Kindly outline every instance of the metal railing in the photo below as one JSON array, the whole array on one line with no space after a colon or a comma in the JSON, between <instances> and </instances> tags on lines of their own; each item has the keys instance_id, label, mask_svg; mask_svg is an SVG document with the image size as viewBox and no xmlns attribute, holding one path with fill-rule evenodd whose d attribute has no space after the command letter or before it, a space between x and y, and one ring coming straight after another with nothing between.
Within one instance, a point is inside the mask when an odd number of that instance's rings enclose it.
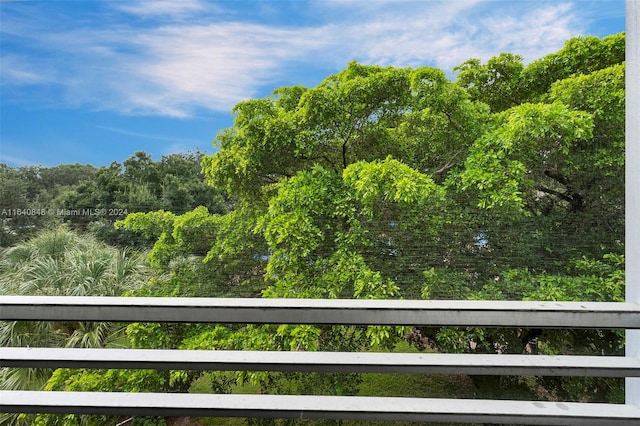
<instances>
[{"instance_id":1,"label":"metal railing","mask_svg":"<svg viewBox=\"0 0 640 426\"><path fill-rule=\"evenodd\" d=\"M0 321L82 321L294 324L450 326L610 329L640 330L640 304L630 303L364 300L153 298L1 296L0 301ZM469 423L588 425L640 424L640 405L560 402L341 396L262 395L207 395L197 394L0 391L0 410L4 412L174 416L219 416L421 421L439 421ZM55 368L134 368L198 370L405 373L432 374L640 377L640 359L635 357L389 353L215 351L111 349L1 348L0 363L2 367Z\"/></svg>"}]
</instances>

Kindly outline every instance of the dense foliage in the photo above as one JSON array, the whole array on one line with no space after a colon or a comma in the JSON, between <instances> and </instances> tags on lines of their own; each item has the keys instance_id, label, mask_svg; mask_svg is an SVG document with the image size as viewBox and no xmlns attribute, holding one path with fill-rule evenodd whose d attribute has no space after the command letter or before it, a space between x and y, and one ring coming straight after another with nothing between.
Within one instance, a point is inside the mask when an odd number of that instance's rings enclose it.
<instances>
[{"instance_id":1,"label":"dense foliage","mask_svg":"<svg viewBox=\"0 0 640 426\"><path fill-rule=\"evenodd\" d=\"M297 86L279 88L269 97L244 101L234 106L235 125L218 133L217 154L201 158L202 172L211 186L206 192L200 179L184 178L194 166L190 158L172 157L154 163L142 152L119 165L92 171L93 180L81 182L55 199L68 206L127 206L130 214L115 223L113 242L124 232L153 242L148 259L160 276L132 294L160 296L239 296L327 298L405 298L622 301L624 293L624 34L601 38L588 37L569 40L562 50L526 65L518 55L504 53L484 63L473 58L456 67L453 82L439 69L382 67L354 62L312 88ZM402 338L422 350L453 352L579 354L622 354L623 334L607 330L439 329L402 327L224 326L131 324L126 331L129 346L192 349L359 350L392 348ZM248 381L264 392L349 394L357 392L361 378L356 375L295 375L264 373L208 373L209 384L217 392L228 392ZM187 390L198 374L184 372L130 373L58 370L47 389ZM619 402L622 398L622 381L597 378L533 379L525 382L512 378L473 378L481 393L497 387L523 386L532 397Z\"/></svg>"},{"instance_id":2,"label":"dense foliage","mask_svg":"<svg viewBox=\"0 0 640 426\"><path fill-rule=\"evenodd\" d=\"M271 97L240 102L234 109L235 124L218 135L219 154L203 158L203 169L212 184L234 196L235 209L227 215L198 216L194 230L206 223L210 230L206 262L217 265L253 291L263 278L262 297L390 298L404 297L622 300L623 183L621 170L624 162L624 35L571 39L562 50L525 66L519 56L503 54L483 64L471 59L457 68L457 81L449 81L442 71L427 67L417 69L370 66L354 63L313 88L289 87L277 89ZM567 333L532 330L447 330L414 330L429 347L447 351L523 352L535 345L540 352L622 352L620 333ZM373 327L366 329L302 327L250 327L233 333L244 333L242 348L328 350L336 349L363 350L370 345L388 345L408 330ZM188 220L172 221L171 233L163 232L152 251L163 255L164 263L194 246L182 238L191 226ZM153 230L166 223L167 217L153 213L128 217L121 225L128 229ZM591 383L593 398L620 400L619 383ZM554 392L578 399L589 391L570 394L559 385ZM215 346L234 347L234 338L224 337Z\"/></svg>"}]
</instances>

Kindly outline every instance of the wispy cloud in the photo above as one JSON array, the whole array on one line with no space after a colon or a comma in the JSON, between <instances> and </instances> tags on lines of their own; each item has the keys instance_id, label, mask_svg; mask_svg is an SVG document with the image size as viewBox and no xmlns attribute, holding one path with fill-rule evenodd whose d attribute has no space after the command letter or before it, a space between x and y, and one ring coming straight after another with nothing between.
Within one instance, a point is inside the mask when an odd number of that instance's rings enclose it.
<instances>
[{"instance_id":1,"label":"wispy cloud","mask_svg":"<svg viewBox=\"0 0 640 426\"><path fill-rule=\"evenodd\" d=\"M190 105L217 110L228 111L237 101L253 96L258 88L273 78L281 64L291 59L299 52L308 51L319 43L312 38L300 38L296 31L255 24L230 23L192 26L167 26L138 36L133 41L146 56L137 65L137 77L149 83L147 90L137 90L133 102L157 110L163 110L177 116L188 112Z\"/></svg>"},{"instance_id":2,"label":"wispy cloud","mask_svg":"<svg viewBox=\"0 0 640 426\"><path fill-rule=\"evenodd\" d=\"M99 125L95 125L96 128L106 130L110 132L140 138L168 142L172 142L176 144L197 144L202 141L192 139L183 138L175 137L171 137L154 134L131 131L115 127Z\"/></svg>"},{"instance_id":3,"label":"wispy cloud","mask_svg":"<svg viewBox=\"0 0 640 426\"><path fill-rule=\"evenodd\" d=\"M552 4L530 11L525 17L519 17L512 15L506 15L484 18L483 27L488 30L488 35L484 40L493 42L494 48L498 48L503 51L517 52L529 60L535 59L561 47L568 38L581 34L585 31L584 25L577 15L573 5L568 4ZM501 37L502 33L509 37Z\"/></svg>"},{"instance_id":4,"label":"wispy cloud","mask_svg":"<svg viewBox=\"0 0 640 426\"><path fill-rule=\"evenodd\" d=\"M13 54L3 54L0 60L0 68L2 68L2 83L8 85L14 85L18 86L23 85L29 85L47 83L53 82L48 77L49 73L38 72L32 68L32 63L19 55Z\"/></svg>"},{"instance_id":5,"label":"wispy cloud","mask_svg":"<svg viewBox=\"0 0 640 426\"><path fill-rule=\"evenodd\" d=\"M468 1L451 2L411 2L408 7L398 10L392 8L392 2L383 2L384 8L378 5L380 13L370 18L359 20L349 26L341 26L341 39L346 40L345 45L365 61L402 66L407 65L433 65L447 70L472 57L487 59L502 52L518 53L530 61L560 48L567 39L583 32L584 26L570 4L518 4L519 10L498 8L501 2Z\"/></svg>"},{"instance_id":6,"label":"wispy cloud","mask_svg":"<svg viewBox=\"0 0 640 426\"><path fill-rule=\"evenodd\" d=\"M213 6L197 0L148 0L144 1L133 1L117 3L113 6L122 11L136 15L149 17L153 16L155 17L159 16L180 17L209 9Z\"/></svg>"},{"instance_id":7,"label":"wispy cloud","mask_svg":"<svg viewBox=\"0 0 640 426\"><path fill-rule=\"evenodd\" d=\"M46 164L41 164L25 158L21 156L9 154L3 150L0 150L0 162L8 165L11 167L37 166L49 166Z\"/></svg>"},{"instance_id":8,"label":"wispy cloud","mask_svg":"<svg viewBox=\"0 0 640 426\"><path fill-rule=\"evenodd\" d=\"M448 70L472 56L486 59L503 51L518 53L531 60L560 48L565 40L583 31L583 23L578 17L575 5L544 2L518 2L512 9L500 8L503 2L465 1L360 1L334 0L326 2L292 2L308 22L272 23L258 16L223 13L230 4L221 2L159 0L155 1L109 3L111 12L130 17L103 21L92 15L93 21L77 23L71 19L63 25L44 25L42 16L32 20L25 14L20 15L19 25L12 25L9 38L36 48L38 57L16 50L3 57L2 84L41 85L55 81L61 90L60 101L73 106L84 106L127 114L141 114L188 118L201 110L228 111L240 100L256 96L260 91L281 79L289 63L301 64L309 70L319 67L338 70L350 60L401 66L434 65Z\"/></svg>"},{"instance_id":9,"label":"wispy cloud","mask_svg":"<svg viewBox=\"0 0 640 426\"><path fill-rule=\"evenodd\" d=\"M50 56L49 70L42 68L40 57L18 54L6 59L21 66L2 68L3 78L16 83L36 85L55 79L64 89L64 101L73 106L88 106L97 109L113 110L126 114L145 114L178 117L188 117L200 109L228 112L237 101L253 97L259 88L273 79L281 65L301 53L315 49L323 42L318 37L307 34L301 37L300 31L252 23L224 22L190 24L179 22L134 28L129 24L92 28L75 28L59 31L24 25L22 38L30 38L29 34L39 35L28 40ZM135 11L140 6L136 5L127 7Z\"/></svg>"}]
</instances>

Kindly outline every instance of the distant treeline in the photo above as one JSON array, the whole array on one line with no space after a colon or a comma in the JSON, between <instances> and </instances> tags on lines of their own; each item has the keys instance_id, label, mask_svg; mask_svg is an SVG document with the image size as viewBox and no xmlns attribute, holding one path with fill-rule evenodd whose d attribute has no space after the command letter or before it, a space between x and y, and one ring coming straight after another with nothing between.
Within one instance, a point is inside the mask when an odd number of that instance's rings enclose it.
<instances>
[{"instance_id":1,"label":"distant treeline","mask_svg":"<svg viewBox=\"0 0 640 426\"><path fill-rule=\"evenodd\" d=\"M203 206L213 213L225 213L229 208L229 203L221 193L207 184L204 176L201 172L202 153L171 154L155 161L145 152L139 151L122 163L112 162L109 166L95 167L91 165L65 164L53 167L36 166L11 167L0 162L0 191L2 202L0 209L0 245L6 247L13 245L43 229L67 222L72 228L93 233L105 242L126 246L140 246L149 243L141 236L122 230L116 231L112 224L117 220L125 218L128 213L162 210L180 214L190 211L199 206Z\"/></svg>"}]
</instances>

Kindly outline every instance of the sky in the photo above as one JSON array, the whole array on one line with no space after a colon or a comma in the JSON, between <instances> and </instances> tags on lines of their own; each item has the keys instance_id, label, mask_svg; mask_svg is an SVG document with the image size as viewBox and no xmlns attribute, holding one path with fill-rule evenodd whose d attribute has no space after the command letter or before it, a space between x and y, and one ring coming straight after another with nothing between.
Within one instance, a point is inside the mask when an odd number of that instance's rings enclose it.
<instances>
[{"instance_id":1,"label":"sky","mask_svg":"<svg viewBox=\"0 0 640 426\"><path fill-rule=\"evenodd\" d=\"M504 51L521 55L527 63L560 49L567 39L578 36L608 36L625 30L625 1L621 0L528 1L450 0L225 0L54 0L0 1L0 162L15 167L35 165L84 164L102 166L131 157L137 151L145 151L158 161L162 156L182 152L215 153L213 142L218 131L233 125L232 107L242 100L268 96L278 87L296 85L315 86L328 76L344 69L349 61L403 67L433 66L444 70L454 80L452 68L470 58L488 59Z\"/></svg>"}]
</instances>

